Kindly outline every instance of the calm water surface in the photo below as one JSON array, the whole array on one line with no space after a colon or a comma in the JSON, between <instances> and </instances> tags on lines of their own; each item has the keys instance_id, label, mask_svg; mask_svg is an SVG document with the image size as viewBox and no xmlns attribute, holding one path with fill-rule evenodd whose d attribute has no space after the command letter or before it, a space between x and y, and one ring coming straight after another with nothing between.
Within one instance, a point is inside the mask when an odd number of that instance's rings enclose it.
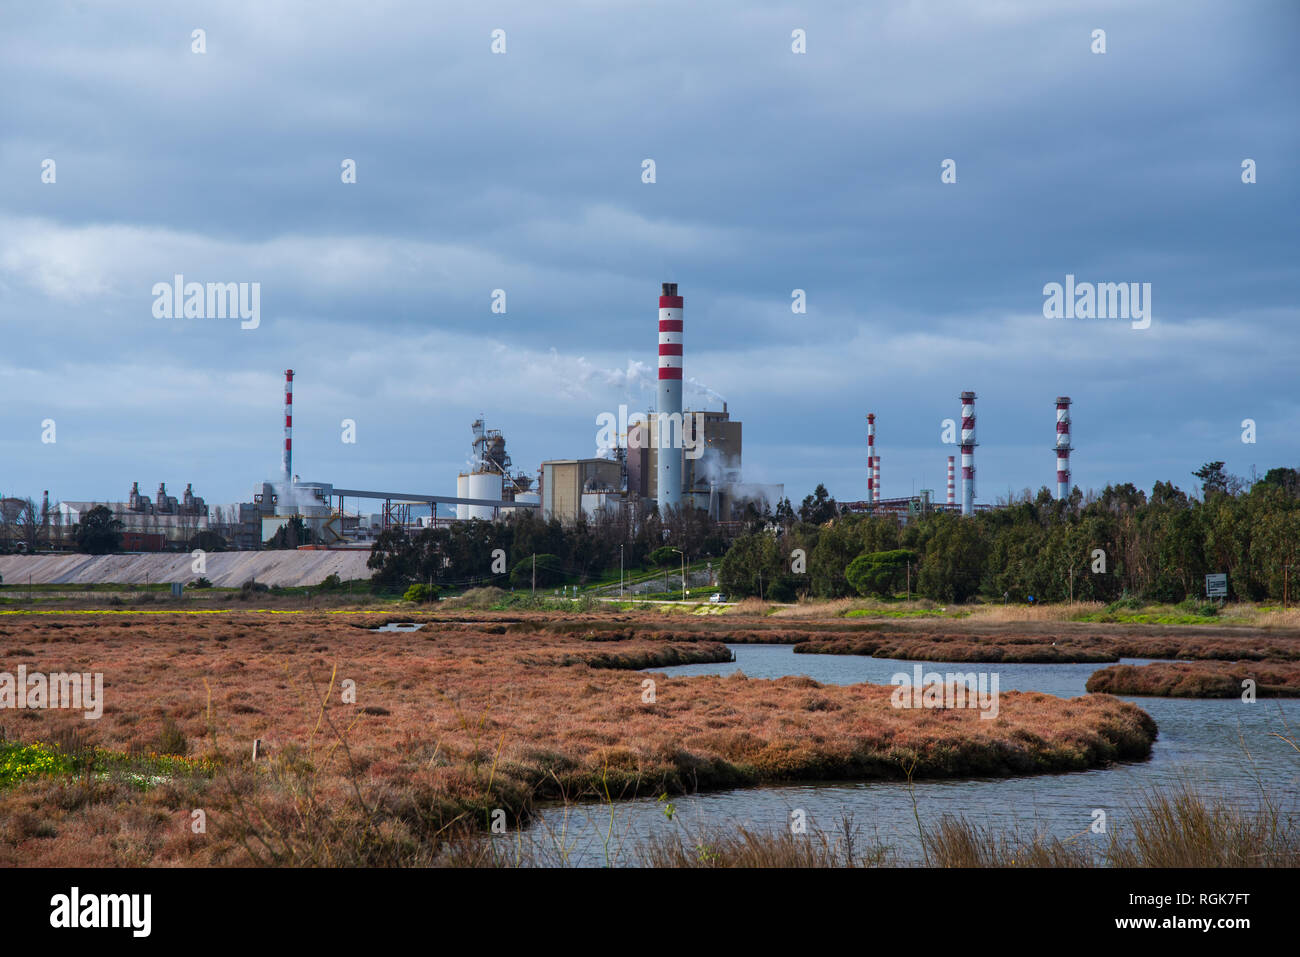
<instances>
[{"instance_id":1,"label":"calm water surface","mask_svg":"<svg viewBox=\"0 0 1300 957\"><path fill-rule=\"evenodd\" d=\"M1127 810L1148 790L1189 782L1202 790L1251 807L1263 787L1288 809L1296 809L1300 780L1300 755L1269 732L1300 731L1300 699L1267 699L1248 705L1240 701L1151 698L1128 698L1155 718L1160 730L1150 760L1099 770L1017 778L919 782L911 790L902 782L831 782L733 790L672 797L676 818L667 820L661 803L649 798L616 803L613 809L598 804L546 809L532 829L532 837L552 849L564 848L570 863L598 866L606 862L635 863L634 845L647 836L738 825L771 830L787 827L795 808L804 811L810 824L831 831L847 811L865 838L890 845L906 861L920 856L912 796L923 825L934 825L946 813L963 815L974 823L1023 832L1035 830L1063 837L1088 831L1095 809L1105 809L1110 827L1124 823ZM753 679L805 675L826 684L887 683L899 671L910 675L917 662L861 656L795 655L791 645L740 645L731 645L735 662L653 669L656 673L681 676L742 672ZM1084 695L1087 678L1104 664L988 664L920 662L926 672L997 671L1001 691L1037 691L1063 697ZM1124 664L1144 664L1146 659L1123 659Z\"/></svg>"}]
</instances>

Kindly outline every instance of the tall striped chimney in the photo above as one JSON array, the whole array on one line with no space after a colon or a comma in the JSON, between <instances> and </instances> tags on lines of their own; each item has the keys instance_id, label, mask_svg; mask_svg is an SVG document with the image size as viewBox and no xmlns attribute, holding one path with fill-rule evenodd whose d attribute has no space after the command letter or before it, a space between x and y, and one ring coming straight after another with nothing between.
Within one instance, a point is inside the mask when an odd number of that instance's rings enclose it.
<instances>
[{"instance_id":1,"label":"tall striped chimney","mask_svg":"<svg viewBox=\"0 0 1300 957\"><path fill-rule=\"evenodd\" d=\"M282 476L287 488L292 483L292 449L291 445L292 423L292 386L294 373L291 369L285 371L285 410L284 443L282 458Z\"/></svg>"},{"instance_id":2,"label":"tall striped chimney","mask_svg":"<svg viewBox=\"0 0 1300 957\"><path fill-rule=\"evenodd\" d=\"M976 394L972 392L962 392L960 396L962 409L961 414L962 496L962 503L961 507L963 515L972 515L974 510L975 482L974 450L977 444L976 437L976 423L974 405Z\"/></svg>"},{"instance_id":3,"label":"tall striped chimney","mask_svg":"<svg viewBox=\"0 0 1300 957\"><path fill-rule=\"evenodd\" d=\"M869 413L867 417L867 502L875 502L874 465L875 417L874 413Z\"/></svg>"},{"instance_id":4,"label":"tall striped chimney","mask_svg":"<svg viewBox=\"0 0 1300 957\"><path fill-rule=\"evenodd\" d=\"M1057 396L1056 401L1056 432L1055 449L1056 453L1057 499L1068 500L1071 490L1071 475L1069 461L1072 448L1070 430L1070 413L1071 399L1067 396Z\"/></svg>"},{"instance_id":5,"label":"tall striped chimney","mask_svg":"<svg viewBox=\"0 0 1300 957\"><path fill-rule=\"evenodd\" d=\"M659 341L657 411L657 502L661 514L681 507L682 481L682 430L683 320L684 299L677 294L677 283L662 283L659 305Z\"/></svg>"},{"instance_id":6,"label":"tall striped chimney","mask_svg":"<svg viewBox=\"0 0 1300 957\"><path fill-rule=\"evenodd\" d=\"M947 456L947 505L952 506L956 504L955 497L955 456Z\"/></svg>"}]
</instances>

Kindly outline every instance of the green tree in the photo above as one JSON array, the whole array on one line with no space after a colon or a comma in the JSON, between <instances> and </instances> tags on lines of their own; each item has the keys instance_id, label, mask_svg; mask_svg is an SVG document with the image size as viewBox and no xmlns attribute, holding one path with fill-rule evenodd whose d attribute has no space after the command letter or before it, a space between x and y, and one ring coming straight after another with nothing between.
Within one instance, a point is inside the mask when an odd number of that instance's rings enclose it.
<instances>
[{"instance_id":1,"label":"green tree","mask_svg":"<svg viewBox=\"0 0 1300 957\"><path fill-rule=\"evenodd\" d=\"M799 509L799 517L801 521L812 524L820 525L834 518L839 512L838 504L829 494L824 485L819 483L816 487L813 494L805 497Z\"/></svg>"},{"instance_id":2,"label":"green tree","mask_svg":"<svg viewBox=\"0 0 1300 957\"><path fill-rule=\"evenodd\" d=\"M725 592L735 597L757 596L779 601L788 600L794 596L797 585L783 553L782 545L775 536L767 532L755 532L737 538L723 558L718 573L719 584Z\"/></svg>"},{"instance_id":3,"label":"green tree","mask_svg":"<svg viewBox=\"0 0 1300 957\"><path fill-rule=\"evenodd\" d=\"M1212 494L1220 493L1226 493L1228 489L1228 476L1225 471L1225 462L1221 461L1205 463L1201 468L1191 474L1202 482L1202 498L1207 501Z\"/></svg>"},{"instance_id":4,"label":"green tree","mask_svg":"<svg viewBox=\"0 0 1300 957\"><path fill-rule=\"evenodd\" d=\"M562 583L566 577L561 559L555 554L537 554L535 558L531 556L517 563L510 573L510 583L517 588L531 588L534 580L534 566L536 576L535 580L538 587L553 587Z\"/></svg>"},{"instance_id":5,"label":"green tree","mask_svg":"<svg viewBox=\"0 0 1300 957\"><path fill-rule=\"evenodd\" d=\"M194 535L188 544L190 550L198 549L208 552L218 552L226 550L228 545L225 539L215 531L203 530Z\"/></svg>"},{"instance_id":6,"label":"green tree","mask_svg":"<svg viewBox=\"0 0 1300 957\"><path fill-rule=\"evenodd\" d=\"M918 591L927 598L948 603L964 602L976 596L982 579L987 548L980 523L972 518L943 513L934 517L934 531L927 544L918 576Z\"/></svg>"},{"instance_id":7,"label":"green tree","mask_svg":"<svg viewBox=\"0 0 1300 957\"><path fill-rule=\"evenodd\" d=\"M295 549L301 545L313 544L314 538L313 533L300 516L294 515L280 527L266 544L266 549L279 550Z\"/></svg>"},{"instance_id":8,"label":"green tree","mask_svg":"<svg viewBox=\"0 0 1300 957\"><path fill-rule=\"evenodd\" d=\"M75 527L74 536L79 551L89 554L106 554L120 551L122 546L122 533L123 523L115 518L113 512L104 505L97 505L89 511Z\"/></svg>"},{"instance_id":9,"label":"green tree","mask_svg":"<svg viewBox=\"0 0 1300 957\"><path fill-rule=\"evenodd\" d=\"M864 554L850 562L845 571L845 578L861 596L890 597L906 586L908 568L916 565L916 554L909 550L899 549Z\"/></svg>"}]
</instances>

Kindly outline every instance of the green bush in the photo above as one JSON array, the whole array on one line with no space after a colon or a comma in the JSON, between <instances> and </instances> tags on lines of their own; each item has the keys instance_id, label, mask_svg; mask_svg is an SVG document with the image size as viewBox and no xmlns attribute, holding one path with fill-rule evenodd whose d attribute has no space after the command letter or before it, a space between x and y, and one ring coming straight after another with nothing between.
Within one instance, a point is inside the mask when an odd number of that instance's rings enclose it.
<instances>
[{"instance_id":1,"label":"green bush","mask_svg":"<svg viewBox=\"0 0 1300 957\"><path fill-rule=\"evenodd\" d=\"M415 603L424 603L438 601L438 589L430 585L422 583L417 583L410 586L403 595L403 600Z\"/></svg>"},{"instance_id":2,"label":"green bush","mask_svg":"<svg viewBox=\"0 0 1300 957\"><path fill-rule=\"evenodd\" d=\"M194 589L205 589L213 587L212 582L205 577L200 577L190 582L187 587Z\"/></svg>"}]
</instances>

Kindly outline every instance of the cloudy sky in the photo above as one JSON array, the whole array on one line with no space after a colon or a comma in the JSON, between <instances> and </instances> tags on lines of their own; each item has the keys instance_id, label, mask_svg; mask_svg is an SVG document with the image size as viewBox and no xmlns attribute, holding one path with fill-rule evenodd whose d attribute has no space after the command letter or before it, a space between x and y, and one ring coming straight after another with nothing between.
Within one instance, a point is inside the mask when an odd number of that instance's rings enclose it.
<instances>
[{"instance_id":1,"label":"cloudy sky","mask_svg":"<svg viewBox=\"0 0 1300 957\"><path fill-rule=\"evenodd\" d=\"M885 496L945 486L944 418L958 418L960 390L978 392L978 500L1054 482L1054 396L1073 396L1076 485L1171 479L1188 488L1200 463L1222 458L1235 473L1300 462L1297 181L1300 6L1292 2L818 2L330 3L7 4L0 19L0 494L120 500L134 480L178 494L189 481L210 503L243 500L279 467L283 369L296 370L295 472L342 486L453 494L477 414L505 433L516 467L595 453L596 414L653 403L658 283L675 280L686 300L687 403L702 407L720 393L743 424L746 478L783 484L796 502L819 481L847 500L865 497L865 413L876 412ZM1152 323L1144 330L1118 319L1045 319L1043 287L1070 274L1081 281L1151 283ZM153 287L179 273L188 281L260 283L260 326L243 330L238 320L155 317ZM791 312L792 289L806 290L807 313ZM506 314L491 312L493 289L506 290ZM342 419L356 421L356 444L342 442ZM792 52L792 31L805 30L806 54ZM1255 420L1256 443L1242 442L1243 419ZM345 159L356 161L356 183L341 182ZM1244 159L1254 160L1257 183L1242 183ZM957 182L940 181L951 158Z\"/></svg>"}]
</instances>

